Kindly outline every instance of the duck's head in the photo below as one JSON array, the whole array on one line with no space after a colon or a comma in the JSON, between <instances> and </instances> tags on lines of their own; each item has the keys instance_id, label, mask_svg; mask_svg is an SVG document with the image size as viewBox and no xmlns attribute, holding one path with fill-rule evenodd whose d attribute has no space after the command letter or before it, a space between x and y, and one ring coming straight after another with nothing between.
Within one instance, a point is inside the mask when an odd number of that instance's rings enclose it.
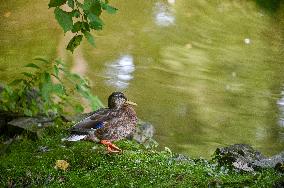
<instances>
[{"instance_id":1,"label":"duck's head","mask_svg":"<svg viewBox=\"0 0 284 188\"><path fill-rule=\"evenodd\" d=\"M108 101L108 107L111 108L119 108L123 106L125 104L136 105L136 103L129 101L127 99L123 93L121 92L114 92L109 96Z\"/></svg>"}]
</instances>

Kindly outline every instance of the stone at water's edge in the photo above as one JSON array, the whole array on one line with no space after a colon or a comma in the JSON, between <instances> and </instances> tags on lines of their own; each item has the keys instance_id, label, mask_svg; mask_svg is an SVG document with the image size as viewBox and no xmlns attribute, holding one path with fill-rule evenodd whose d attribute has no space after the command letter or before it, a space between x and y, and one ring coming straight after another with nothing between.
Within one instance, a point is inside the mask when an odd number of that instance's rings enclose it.
<instances>
[{"instance_id":1,"label":"stone at water's edge","mask_svg":"<svg viewBox=\"0 0 284 188\"><path fill-rule=\"evenodd\" d=\"M254 149L250 146L245 144L235 144L227 147L221 148L217 148L215 152L215 157L220 165L229 165L239 170L248 171L252 171L257 170L263 168L275 168L280 165L284 163L284 151L279 154L271 157L266 157L263 155L258 151Z\"/></svg>"},{"instance_id":2,"label":"stone at water's edge","mask_svg":"<svg viewBox=\"0 0 284 188\"><path fill-rule=\"evenodd\" d=\"M154 136L154 129L153 125L148 122L139 122L137 125L136 131L133 136L133 140L135 140L139 143L144 143L146 142Z\"/></svg>"},{"instance_id":3,"label":"stone at water's edge","mask_svg":"<svg viewBox=\"0 0 284 188\"><path fill-rule=\"evenodd\" d=\"M42 129L53 124L53 120L52 118L44 117L19 117L21 118L13 119L13 120L8 122L7 125L7 129L6 131L11 135L16 134L20 134L24 132L26 133L33 138L37 138L40 136Z\"/></svg>"},{"instance_id":4,"label":"stone at water's edge","mask_svg":"<svg viewBox=\"0 0 284 188\"><path fill-rule=\"evenodd\" d=\"M23 117L20 114L9 112L0 111L0 132L1 134L4 130L5 131L6 126L8 122L19 117Z\"/></svg>"},{"instance_id":5,"label":"stone at water's edge","mask_svg":"<svg viewBox=\"0 0 284 188\"><path fill-rule=\"evenodd\" d=\"M8 137L13 137L24 132L28 133L28 136L37 137L38 132L39 128L45 127L48 122L50 123L52 120L45 117L25 117L21 114L9 112L5 112L1 111L0 114L0 135L4 135ZM39 127L38 125L42 125L42 127ZM37 130L37 125L38 127L38 129Z\"/></svg>"}]
</instances>

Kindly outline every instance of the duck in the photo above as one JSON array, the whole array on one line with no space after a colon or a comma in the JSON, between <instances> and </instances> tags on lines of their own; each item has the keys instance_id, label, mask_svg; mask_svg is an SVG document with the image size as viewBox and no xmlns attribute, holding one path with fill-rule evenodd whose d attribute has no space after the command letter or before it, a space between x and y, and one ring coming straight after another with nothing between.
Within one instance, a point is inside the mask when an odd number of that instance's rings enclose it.
<instances>
[{"instance_id":1,"label":"duck","mask_svg":"<svg viewBox=\"0 0 284 188\"><path fill-rule=\"evenodd\" d=\"M112 142L117 141L124 139L130 138L134 134L138 120L136 113L134 108L137 104L128 100L125 95L121 92L113 92L108 98L108 108L101 108L95 111L88 114L85 118L81 120L77 123L70 129L71 133L69 137L63 140L72 141L87 140L101 143L107 147L107 151L111 153L118 153L123 151Z\"/></svg>"}]
</instances>

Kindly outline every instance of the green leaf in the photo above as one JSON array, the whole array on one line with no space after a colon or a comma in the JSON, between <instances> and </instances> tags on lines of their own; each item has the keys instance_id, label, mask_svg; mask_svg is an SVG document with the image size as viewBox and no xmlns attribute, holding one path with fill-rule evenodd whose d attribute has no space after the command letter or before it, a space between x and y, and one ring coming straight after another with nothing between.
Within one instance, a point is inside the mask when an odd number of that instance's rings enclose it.
<instances>
[{"instance_id":1,"label":"green leaf","mask_svg":"<svg viewBox=\"0 0 284 188\"><path fill-rule=\"evenodd\" d=\"M84 32L83 33L88 42L94 47L95 47L95 42L93 36L89 33L91 32L86 31Z\"/></svg>"},{"instance_id":2,"label":"green leaf","mask_svg":"<svg viewBox=\"0 0 284 188\"><path fill-rule=\"evenodd\" d=\"M87 22L83 22L82 27L82 31L81 29L82 32L86 31L90 31L90 27L88 23Z\"/></svg>"},{"instance_id":3,"label":"green leaf","mask_svg":"<svg viewBox=\"0 0 284 188\"><path fill-rule=\"evenodd\" d=\"M74 33L75 33L81 30L82 26L82 22L79 21L77 22L73 25L73 27L71 31Z\"/></svg>"},{"instance_id":4,"label":"green leaf","mask_svg":"<svg viewBox=\"0 0 284 188\"><path fill-rule=\"evenodd\" d=\"M35 58L33 59L39 61L40 61L44 63L49 64L51 62L46 59L42 57L37 57Z\"/></svg>"},{"instance_id":5,"label":"green leaf","mask_svg":"<svg viewBox=\"0 0 284 188\"><path fill-rule=\"evenodd\" d=\"M34 98L31 100L31 104L35 106L37 105L37 103L35 99Z\"/></svg>"},{"instance_id":6,"label":"green leaf","mask_svg":"<svg viewBox=\"0 0 284 188\"><path fill-rule=\"evenodd\" d=\"M94 111L98 109L98 108L105 107L101 101L100 101L98 97L93 95L90 93L89 97L87 99L89 102L91 106L92 110L94 110Z\"/></svg>"},{"instance_id":7,"label":"green leaf","mask_svg":"<svg viewBox=\"0 0 284 188\"><path fill-rule=\"evenodd\" d=\"M13 89L8 86L6 86L5 85L4 90L9 96L12 96L14 93L14 91L12 90Z\"/></svg>"},{"instance_id":8,"label":"green leaf","mask_svg":"<svg viewBox=\"0 0 284 188\"><path fill-rule=\"evenodd\" d=\"M59 71L58 67L55 65L54 66L54 72L56 76L57 77L58 77Z\"/></svg>"},{"instance_id":9,"label":"green leaf","mask_svg":"<svg viewBox=\"0 0 284 188\"><path fill-rule=\"evenodd\" d=\"M33 114L31 110L26 108L24 108L24 114L28 116L32 116Z\"/></svg>"},{"instance_id":10,"label":"green leaf","mask_svg":"<svg viewBox=\"0 0 284 188\"><path fill-rule=\"evenodd\" d=\"M31 85L27 80L23 80L23 82L26 86L31 87Z\"/></svg>"},{"instance_id":11,"label":"green leaf","mask_svg":"<svg viewBox=\"0 0 284 188\"><path fill-rule=\"evenodd\" d=\"M79 18L80 16L80 12L77 8L76 10L73 10L72 13L74 17Z\"/></svg>"},{"instance_id":12,"label":"green leaf","mask_svg":"<svg viewBox=\"0 0 284 188\"><path fill-rule=\"evenodd\" d=\"M49 73L48 72L44 72L44 81L47 83L51 83L51 78Z\"/></svg>"},{"instance_id":13,"label":"green leaf","mask_svg":"<svg viewBox=\"0 0 284 188\"><path fill-rule=\"evenodd\" d=\"M42 76L42 80L43 80L40 85L40 92L44 100L47 101L50 99L52 88L52 84L50 74L48 72L44 72Z\"/></svg>"},{"instance_id":14,"label":"green leaf","mask_svg":"<svg viewBox=\"0 0 284 188\"><path fill-rule=\"evenodd\" d=\"M102 30L102 25L97 22L90 22L90 27L95 30Z\"/></svg>"},{"instance_id":15,"label":"green leaf","mask_svg":"<svg viewBox=\"0 0 284 188\"><path fill-rule=\"evenodd\" d=\"M73 54L74 49L79 45L80 45L81 41L82 41L83 35L77 35L73 37L68 44L66 49L71 51Z\"/></svg>"},{"instance_id":16,"label":"green leaf","mask_svg":"<svg viewBox=\"0 0 284 188\"><path fill-rule=\"evenodd\" d=\"M63 63L61 59L56 59L55 61L56 65L63 65Z\"/></svg>"},{"instance_id":17,"label":"green leaf","mask_svg":"<svg viewBox=\"0 0 284 188\"><path fill-rule=\"evenodd\" d=\"M93 1L94 0L84 0L84 2L82 6L82 9L87 11L88 10L91 8Z\"/></svg>"},{"instance_id":18,"label":"green leaf","mask_svg":"<svg viewBox=\"0 0 284 188\"><path fill-rule=\"evenodd\" d=\"M82 8L83 6L84 5L76 0L75 2L78 7Z\"/></svg>"},{"instance_id":19,"label":"green leaf","mask_svg":"<svg viewBox=\"0 0 284 188\"><path fill-rule=\"evenodd\" d=\"M24 81L22 80L24 79L16 79L14 80L8 84L12 86L15 85L16 85Z\"/></svg>"},{"instance_id":20,"label":"green leaf","mask_svg":"<svg viewBox=\"0 0 284 188\"><path fill-rule=\"evenodd\" d=\"M0 106L4 111L8 111L9 109L5 106Z\"/></svg>"},{"instance_id":21,"label":"green leaf","mask_svg":"<svg viewBox=\"0 0 284 188\"><path fill-rule=\"evenodd\" d=\"M98 15L96 16L100 16L102 12L101 7L102 9L100 2L98 1L93 1L93 4L92 2L91 6L88 11L93 14Z\"/></svg>"},{"instance_id":22,"label":"green leaf","mask_svg":"<svg viewBox=\"0 0 284 188\"><path fill-rule=\"evenodd\" d=\"M71 73L70 75L72 78L72 79L76 80L74 79L81 80L82 79L81 76L75 73Z\"/></svg>"},{"instance_id":23,"label":"green leaf","mask_svg":"<svg viewBox=\"0 0 284 188\"><path fill-rule=\"evenodd\" d=\"M22 72L22 74L26 76L26 77L33 78L34 75L30 73L26 72Z\"/></svg>"},{"instance_id":24,"label":"green leaf","mask_svg":"<svg viewBox=\"0 0 284 188\"><path fill-rule=\"evenodd\" d=\"M63 95L65 92L64 86L60 84L54 84L53 87L53 91L58 94Z\"/></svg>"},{"instance_id":25,"label":"green leaf","mask_svg":"<svg viewBox=\"0 0 284 188\"><path fill-rule=\"evenodd\" d=\"M61 26L65 33L70 30L71 30L73 26L72 13L70 12L66 12L61 9L57 7L54 12L55 13L55 17L59 24Z\"/></svg>"},{"instance_id":26,"label":"green leaf","mask_svg":"<svg viewBox=\"0 0 284 188\"><path fill-rule=\"evenodd\" d=\"M50 83L46 83L46 82L42 84L40 88L40 93L42 97L45 101L45 102L49 102L47 101L49 100L51 95L50 94L52 93L50 93L52 89L51 86L51 84Z\"/></svg>"},{"instance_id":27,"label":"green leaf","mask_svg":"<svg viewBox=\"0 0 284 188\"><path fill-rule=\"evenodd\" d=\"M97 16L93 14L88 14L88 17L90 21L90 27L93 29L97 30L101 30L103 25L103 21Z\"/></svg>"},{"instance_id":28,"label":"green leaf","mask_svg":"<svg viewBox=\"0 0 284 188\"><path fill-rule=\"evenodd\" d=\"M60 59L56 59L55 62L56 66L57 65L63 64L62 63Z\"/></svg>"},{"instance_id":29,"label":"green leaf","mask_svg":"<svg viewBox=\"0 0 284 188\"><path fill-rule=\"evenodd\" d=\"M102 4L102 8L108 12L110 14L115 14L116 13L118 9L109 5L110 4L104 3Z\"/></svg>"},{"instance_id":30,"label":"green leaf","mask_svg":"<svg viewBox=\"0 0 284 188\"><path fill-rule=\"evenodd\" d=\"M80 21L76 22L73 26L73 27L71 31L74 33L76 33L81 30L82 32L89 31L90 31L89 24L87 22L83 22Z\"/></svg>"},{"instance_id":31,"label":"green leaf","mask_svg":"<svg viewBox=\"0 0 284 188\"><path fill-rule=\"evenodd\" d=\"M60 70L66 74L67 73L67 69L64 68L66 67L59 67L59 71Z\"/></svg>"},{"instance_id":32,"label":"green leaf","mask_svg":"<svg viewBox=\"0 0 284 188\"><path fill-rule=\"evenodd\" d=\"M31 109L32 113L32 114L36 114L40 111L39 110L37 106L37 104L32 103L32 106L31 104L29 108Z\"/></svg>"},{"instance_id":33,"label":"green leaf","mask_svg":"<svg viewBox=\"0 0 284 188\"><path fill-rule=\"evenodd\" d=\"M74 1L72 0L67 0L67 3L70 8L74 9Z\"/></svg>"},{"instance_id":34,"label":"green leaf","mask_svg":"<svg viewBox=\"0 0 284 188\"><path fill-rule=\"evenodd\" d=\"M81 92L81 87L77 84L76 83L75 87L77 91L77 92Z\"/></svg>"},{"instance_id":35,"label":"green leaf","mask_svg":"<svg viewBox=\"0 0 284 188\"><path fill-rule=\"evenodd\" d=\"M96 0L85 0L83 5L82 8L85 12L97 15L98 16L100 16L102 11L101 8L102 8L101 5L100 1Z\"/></svg>"},{"instance_id":36,"label":"green leaf","mask_svg":"<svg viewBox=\"0 0 284 188\"><path fill-rule=\"evenodd\" d=\"M53 7L57 7L63 5L65 3L66 3L67 0L50 0L49 5L48 3L49 8Z\"/></svg>"},{"instance_id":37,"label":"green leaf","mask_svg":"<svg viewBox=\"0 0 284 188\"><path fill-rule=\"evenodd\" d=\"M40 69L40 67L33 63L28 63L30 64L25 65L25 67L36 68L36 69Z\"/></svg>"},{"instance_id":38,"label":"green leaf","mask_svg":"<svg viewBox=\"0 0 284 188\"><path fill-rule=\"evenodd\" d=\"M78 113L79 113L83 112L84 108L79 104L78 103L75 107L75 111Z\"/></svg>"}]
</instances>

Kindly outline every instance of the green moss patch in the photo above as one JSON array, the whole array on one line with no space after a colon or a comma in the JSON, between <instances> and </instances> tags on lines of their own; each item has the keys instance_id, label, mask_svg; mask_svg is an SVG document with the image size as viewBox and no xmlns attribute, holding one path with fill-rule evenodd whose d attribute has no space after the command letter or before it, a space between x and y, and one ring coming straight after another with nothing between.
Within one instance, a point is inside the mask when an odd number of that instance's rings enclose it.
<instances>
[{"instance_id":1,"label":"green moss patch","mask_svg":"<svg viewBox=\"0 0 284 188\"><path fill-rule=\"evenodd\" d=\"M241 187L245 186L254 187L270 187L282 178L281 174L272 169L251 173L242 173L219 166L214 162L201 159L191 159L181 158L167 150L163 151L150 150L132 141L121 141L116 144L123 150L123 154L108 154L104 146L87 141L67 143L60 140L69 133L63 128L50 128L45 131L44 135L41 139L34 141L24 138L14 140L9 146L1 143L0 170L0 187L14 186L18 187L29 186L72 187L179 187L206 187L210 186L235 187ZM64 160L69 164L66 170L55 168L56 160Z\"/></svg>"}]
</instances>

